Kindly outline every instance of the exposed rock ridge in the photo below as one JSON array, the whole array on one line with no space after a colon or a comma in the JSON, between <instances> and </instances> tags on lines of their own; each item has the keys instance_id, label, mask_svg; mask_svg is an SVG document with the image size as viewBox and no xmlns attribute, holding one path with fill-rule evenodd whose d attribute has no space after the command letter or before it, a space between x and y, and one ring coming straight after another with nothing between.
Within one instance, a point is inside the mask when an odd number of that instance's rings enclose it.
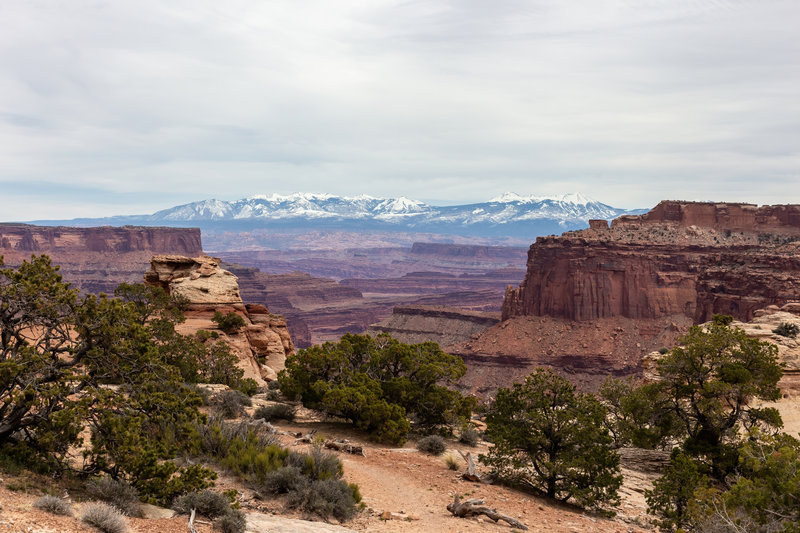
<instances>
[{"instance_id":1,"label":"exposed rock ridge","mask_svg":"<svg viewBox=\"0 0 800 533\"><path fill-rule=\"evenodd\" d=\"M800 206L794 205L757 207L750 204L730 204L662 202L647 214L617 218L608 229L598 224L587 230L566 233L559 237L540 237L529 250L527 276L518 288L508 287L503 306L503 320L520 316L549 316L581 321L615 317L655 319L683 315L698 323L708 320L716 313L725 313L744 320L751 318L755 310L774 304L781 305L796 298L800 291Z\"/></svg>"},{"instance_id":2,"label":"exposed rock ridge","mask_svg":"<svg viewBox=\"0 0 800 533\"><path fill-rule=\"evenodd\" d=\"M186 321L176 327L181 334L192 334L201 329L219 332L222 341L226 342L240 356L240 365L245 371L246 377L271 380L276 379L278 371L283 370L286 357L294 353L294 347L284 317L270 313L266 306L258 304L243 304L240 294L237 277L228 271L219 267L220 259L203 255L193 258L176 255L160 255L152 257L151 268L144 277L146 283L163 287L169 294L183 297L187 302ZM218 330L217 324L211 319L216 311L224 313L234 312L243 318L245 325L239 331L226 334Z\"/></svg>"},{"instance_id":3,"label":"exposed rock ridge","mask_svg":"<svg viewBox=\"0 0 800 533\"><path fill-rule=\"evenodd\" d=\"M671 201L662 201L647 213L640 215L624 215L612 221L612 226L641 223L672 223L686 227L694 225L717 230L774 233L788 233L795 234L800 232L800 205L771 205L759 206L747 203L726 203Z\"/></svg>"},{"instance_id":4,"label":"exposed rock ridge","mask_svg":"<svg viewBox=\"0 0 800 533\"><path fill-rule=\"evenodd\" d=\"M0 253L8 251L49 253L62 251L69 252L114 252L121 253L141 251L148 251L154 253L170 253L188 255L198 255L202 252L200 228L139 227L135 226L112 227L108 226L86 228L37 226L25 224L0 224Z\"/></svg>"},{"instance_id":5,"label":"exposed rock ridge","mask_svg":"<svg viewBox=\"0 0 800 533\"><path fill-rule=\"evenodd\" d=\"M372 325L366 332L371 335L376 335L380 333L388 333L399 340L408 343L435 342L444 347L470 340L499 322L499 314L493 313L467 310L450 307L438 306L399 306L394 308L391 316L380 323Z\"/></svg>"}]
</instances>

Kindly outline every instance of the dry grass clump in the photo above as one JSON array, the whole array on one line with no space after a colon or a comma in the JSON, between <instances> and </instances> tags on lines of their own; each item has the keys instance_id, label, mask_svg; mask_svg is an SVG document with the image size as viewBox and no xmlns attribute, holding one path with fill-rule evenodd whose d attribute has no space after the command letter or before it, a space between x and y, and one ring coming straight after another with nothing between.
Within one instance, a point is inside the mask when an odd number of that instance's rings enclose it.
<instances>
[{"instance_id":1,"label":"dry grass clump","mask_svg":"<svg viewBox=\"0 0 800 533\"><path fill-rule=\"evenodd\" d=\"M98 502L93 502L85 505L81 516L82 521L97 528L104 533L124 533L128 531L128 525L126 519L117 509L110 505Z\"/></svg>"},{"instance_id":2,"label":"dry grass clump","mask_svg":"<svg viewBox=\"0 0 800 533\"><path fill-rule=\"evenodd\" d=\"M456 471L460 470L460 462L458 458L454 455L449 453L450 454L445 455L443 459L445 465L449 470Z\"/></svg>"},{"instance_id":3,"label":"dry grass clump","mask_svg":"<svg viewBox=\"0 0 800 533\"><path fill-rule=\"evenodd\" d=\"M71 506L67 501L52 495L46 495L39 498L32 503L33 507L40 510L53 514L65 516L72 516L73 512Z\"/></svg>"}]
</instances>

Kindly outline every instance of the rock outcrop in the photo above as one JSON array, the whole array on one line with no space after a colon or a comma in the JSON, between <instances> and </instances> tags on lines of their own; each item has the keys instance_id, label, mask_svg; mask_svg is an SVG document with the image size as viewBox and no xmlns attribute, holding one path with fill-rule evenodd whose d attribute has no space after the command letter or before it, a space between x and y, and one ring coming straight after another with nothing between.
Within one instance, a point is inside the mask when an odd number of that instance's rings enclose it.
<instances>
[{"instance_id":1,"label":"rock outcrop","mask_svg":"<svg viewBox=\"0 0 800 533\"><path fill-rule=\"evenodd\" d=\"M800 206L756 206L748 204L721 204L662 202L647 214L617 218L608 229L596 225L588 230L566 233L559 237L540 237L529 250L527 275L520 288L507 288L503 309L503 319L521 316L549 316L581 321L615 317L640 318L662 318L681 314L698 323L708 320L716 313L725 313L744 320L751 318L755 310L774 304L780 305L796 298L800 287Z\"/></svg>"},{"instance_id":2,"label":"rock outcrop","mask_svg":"<svg viewBox=\"0 0 800 533\"><path fill-rule=\"evenodd\" d=\"M228 271L219 267L220 259L203 255L193 258L175 255L159 255L152 258L151 267L144 277L146 283L162 287L170 294L182 297L187 302L186 321L177 327L179 332L185 334L195 333L200 329L218 331L218 326L212 319L215 312L229 313L234 312L243 318L245 326L236 332L226 334L219 331L220 336L240 357L240 365L245 371L245 376L259 380L275 380L278 372L283 369L286 357L294 353L294 347L284 317L270 313L266 306L258 304L244 304L240 295L237 277Z\"/></svg>"},{"instance_id":3,"label":"rock outcrop","mask_svg":"<svg viewBox=\"0 0 800 533\"><path fill-rule=\"evenodd\" d=\"M388 333L402 342L407 343L420 343L429 341L438 343L443 348L458 343L468 341L499 322L499 314L439 306L399 306L394 308L391 316L367 329L366 333L374 336L381 333Z\"/></svg>"},{"instance_id":4,"label":"rock outcrop","mask_svg":"<svg viewBox=\"0 0 800 533\"><path fill-rule=\"evenodd\" d=\"M519 287L507 287L502 310L502 322L474 339L456 347L471 367L462 385L483 394L491 394L492 387L507 386L537 366L551 366L585 389L595 389L608 374L625 375L642 373L642 355L672 345L692 325L710 320L715 313L729 314L744 322L753 318L758 310L773 305L784 305L800 296L800 206L766 206L680 202L663 202L644 215L619 217L609 225L595 220L587 230L568 232L560 236L541 237L529 248L526 277Z\"/></svg>"}]
</instances>

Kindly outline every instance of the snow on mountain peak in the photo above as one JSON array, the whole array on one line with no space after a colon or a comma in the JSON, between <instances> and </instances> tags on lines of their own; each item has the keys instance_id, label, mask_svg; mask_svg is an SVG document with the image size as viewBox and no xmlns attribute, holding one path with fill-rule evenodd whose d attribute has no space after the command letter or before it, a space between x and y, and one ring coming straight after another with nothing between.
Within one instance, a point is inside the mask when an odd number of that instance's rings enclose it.
<instances>
[{"instance_id":1,"label":"snow on mountain peak","mask_svg":"<svg viewBox=\"0 0 800 533\"><path fill-rule=\"evenodd\" d=\"M538 196L534 195L524 196L518 194L514 192L506 192L501 195L491 199L490 202L503 203L530 203L550 201L555 202L581 205L585 205L596 202L592 199L580 193L571 193L562 195L550 196Z\"/></svg>"},{"instance_id":2,"label":"snow on mountain peak","mask_svg":"<svg viewBox=\"0 0 800 533\"><path fill-rule=\"evenodd\" d=\"M478 224L501 225L513 222L556 221L561 225L574 224L596 218L610 219L626 212L593 200L579 193L574 193L551 197L537 196L524 196L511 192L507 192L486 202L465 205L435 206L402 196L395 198L382 198L363 195L348 197L329 194L307 193L256 195L236 201L204 200L160 211L149 217L154 221L162 220L179 221L205 220L209 221L232 220L295 221L304 220L355 221L388 223L394 225L456 224L462 226Z\"/></svg>"}]
</instances>

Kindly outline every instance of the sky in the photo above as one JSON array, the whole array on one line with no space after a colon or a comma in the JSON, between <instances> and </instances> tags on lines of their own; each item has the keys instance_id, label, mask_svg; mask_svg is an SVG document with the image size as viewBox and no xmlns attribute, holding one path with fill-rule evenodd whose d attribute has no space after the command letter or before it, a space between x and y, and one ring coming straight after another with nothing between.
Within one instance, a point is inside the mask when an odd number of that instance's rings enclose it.
<instances>
[{"instance_id":1,"label":"sky","mask_svg":"<svg viewBox=\"0 0 800 533\"><path fill-rule=\"evenodd\" d=\"M649 207L664 199L800 203L800 3L796 0L430 0L413 1L363 0L225 0L2 0L0 8L0 221L143 214L202 199L232 200L259 194L306 192L411 198L439 205L485 201L504 192L544 195L578 192L619 208Z\"/></svg>"}]
</instances>

